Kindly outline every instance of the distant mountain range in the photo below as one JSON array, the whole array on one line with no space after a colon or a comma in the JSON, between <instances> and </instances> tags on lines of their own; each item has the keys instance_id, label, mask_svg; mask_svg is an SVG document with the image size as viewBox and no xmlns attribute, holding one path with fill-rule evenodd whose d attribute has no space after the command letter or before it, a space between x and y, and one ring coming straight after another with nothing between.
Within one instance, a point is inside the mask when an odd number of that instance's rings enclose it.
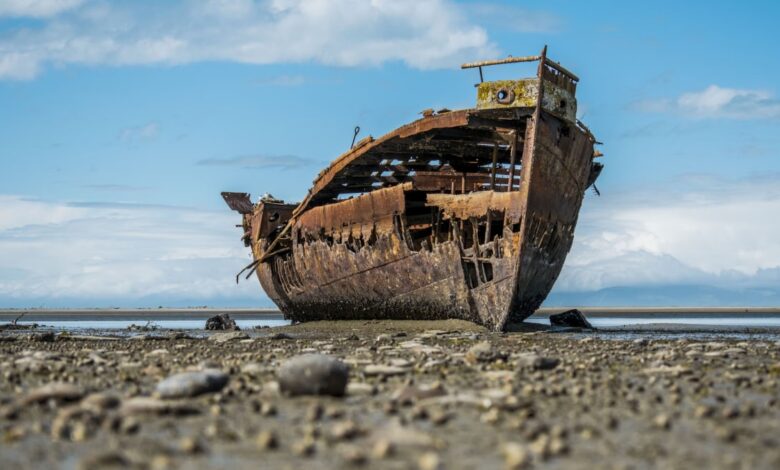
<instances>
[{"instance_id":1,"label":"distant mountain range","mask_svg":"<svg viewBox=\"0 0 780 470\"><path fill-rule=\"evenodd\" d=\"M771 307L780 306L780 286L773 288L738 288L732 289L703 285L659 285L657 286L642 286L610 287L595 291L573 292L551 292L544 304L546 307L569 306L660 306L677 307L721 306L725 307L738 306Z\"/></svg>"}]
</instances>

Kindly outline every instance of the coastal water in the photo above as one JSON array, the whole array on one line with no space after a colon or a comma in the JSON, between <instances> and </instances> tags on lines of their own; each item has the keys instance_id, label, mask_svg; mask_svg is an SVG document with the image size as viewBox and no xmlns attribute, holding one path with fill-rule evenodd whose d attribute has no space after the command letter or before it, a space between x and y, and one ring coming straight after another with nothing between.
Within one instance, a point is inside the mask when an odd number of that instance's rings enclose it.
<instances>
[{"instance_id":1,"label":"coastal water","mask_svg":"<svg viewBox=\"0 0 780 470\"><path fill-rule=\"evenodd\" d=\"M37 324L39 328L50 328L58 330L116 330L151 329L202 330L206 320L215 311L191 310L159 311L150 310L141 311L91 310L87 311L62 311L30 312L16 322L20 325L28 325ZM593 326L600 329L626 329L637 328L646 329L655 325L664 325L666 329L686 327L696 328L733 329L737 328L780 329L780 313L731 313L698 311L694 312L638 313L621 311L616 313L602 312L586 315ZM229 313L242 329L249 330L257 328L283 326L291 323L278 312L271 311L253 312L238 311ZM548 314L534 314L526 320L527 323L549 325ZM12 321L19 313L5 311L0 316L0 323Z\"/></svg>"}]
</instances>

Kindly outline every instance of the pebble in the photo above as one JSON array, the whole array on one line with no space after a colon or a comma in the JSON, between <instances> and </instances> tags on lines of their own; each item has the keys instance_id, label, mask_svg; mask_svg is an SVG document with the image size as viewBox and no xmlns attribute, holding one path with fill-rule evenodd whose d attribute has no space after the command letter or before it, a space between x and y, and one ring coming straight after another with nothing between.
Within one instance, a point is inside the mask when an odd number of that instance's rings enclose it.
<instances>
[{"instance_id":1,"label":"pebble","mask_svg":"<svg viewBox=\"0 0 780 470\"><path fill-rule=\"evenodd\" d=\"M207 393L212 393L221 390L228 382L229 378L228 374L216 369L208 369L201 371L183 372L169 377L160 382L156 388L156 393L162 398L177 398L192 397Z\"/></svg>"},{"instance_id":2,"label":"pebble","mask_svg":"<svg viewBox=\"0 0 780 470\"><path fill-rule=\"evenodd\" d=\"M207 449L205 445L201 440L194 437L185 437L180 439L178 443L178 450L183 453L192 455L206 453Z\"/></svg>"},{"instance_id":3,"label":"pebble","mask_svg":"<svg viewBox=\"0 0 780 470\"><path fill-rule=\"evenodd\" d=\"M255 442L258 448L262 450L272 450L278 448L278 436L272 431L266 430L260 432L255 439Z\"/></svg>"},{"instance_id":4,"label":"pebble","mask_svg":"<svg viewBox=\"0 0 780 470\"><path fill-rule=\"evenodd\" d=\"M394 454L395 450L393 443L386 439L378 439L374 444L372 448L371 454L373 458L379 460L387 458Z\"/></svg>"},{"instance_id":5,"label":"pebble","mask_svg":"<svg viewBox=\"0 0 780 470\"><path fill-rule=\"evenodd\" d=\"M667 430L671 428L671 418L666 414L663 413L656 416L653 421L654 426L660 429Z\"/></svg>"},{"instance_id":6,"label":"pebble","mask_svg":"<svg viewBox=\"0 0 780 470\"><path fill-rule=\"evenodd\" d=\"M290 335L285 333L279 332L267 336L267 339L274 340L290 340L294 338Z\"/></svg>"},{"instance_id":7,"label":"pebble","mask_svg":"<svg viewBox=\"0 0 780 470\"><path fill-rule=\"evenodd\" d=\"M292 449L294 453L300 456L308 457L314 455L316 451L316 444L314 440L310 437L305 437L305 438L293 444Z\"/></svg>"},{"instance_id":8,"label":"pebble","mask_svg":"<svg viewBox=\"0 0 780 470\"><path fill-rule=\"evenodd\" d=\"M393 393L392 397L390 398L402 404L407 404L415 401L447 395L447 392L441 382L437 381L430 384L412 385L407 385Z\"/></svg>"},{"instance_id":9,"label":"pebble","mask_svg":"<svg viewBox=\"0 0 780 470\"><path fill-rule=\"evenodd\" d=\"M83 398L80 403L81 407L94 410L104 410L117 408L121 402L121 398L118 393L107 391L109 392L99 392L90 394Z\"/></svg>"},{"instance_id":10,"label":"pebble","mask_svg":"<svg viewBox=\"0 0 780 470\"><path fill-rule=\"evenodd\" d=\"M383 365L371 364L365 367L363 371L366 376L390 376L401 375L409 372L409 368L387 365Z\"/></svg>"},{"instance_id":11,"label":"pebble","mask_svg":"<svg viewBox=\"0 0 780 470\"><path fill-rule=\"evenodd\" d=\"M348 464L355 465L362 465L366 463L368 459L366 455L360 447L353 445L343 445L340 449L340 453L342 457Z\"/></svg>"},{"instance_id":12,"label":"pebble","mask_svg":"<svg viewBox=\"0 0 780 470\"><path fill-rule=\"evenodd\" d=\"M254 363L249 363L241 366L241 372L248 375L256 376L260 375L266 371L266 367L262 364L252 362Z\"/></svg>"},{"instance_id":13,"label":"pebble","mask_svg":"<svg viewBox=\"0 0 780 470\"><path fill-rule=\"evenodd\" d=\"M421 470L439 470L443 468L441 462L439 455L433 452L427 452L422 454L418 460L418 468Z\"/></svg>"},{"instance_id":14,"label":"pebble","mask_svg":"<svg viewBox=\"0 0 780 470\"><path fill-rule=\"evenodd\" d=\"M507 359L507 354L497 351L489 342L485 341L486 342L481 342L471 347L466 353L465 357L466 361L472 364L481 363L493 362L500 359Z\"/></svg>"},{"instance_id":15,"label":"pebble","mask_svg":"<svg viewBox=\"0 0 780 470\"><path fill-rule=\"evenodd\" d=\"M60 402L74 401L80 399L85 393L81 387L72 384L57 382L53 382L37 388L31 391L21 400L21 404L25 405L44 402L50 400L54 400Z\"/></svg>"},{"instance_id":16,"label":"pebble","mask_svg":"<svg viewBox=\"0 0 780 470\"><path fill-rule=\"evenodd\" d=\"M219 344L234 341L248 339L250 338L248 334L244 332L238 331L233 332L223 333L217 333L212 335L209 339Z\"/></svg>"},{"instance_id":17,"label":"pebble","mask_svg":"<svg viewBox=\"0 0 780 470\"><path fill-rule=\"evenodd\" d=\"M363 396L374 395L377 391L375 386L371 384L363 382L349 382L346 389L346 394L352 396Z\"/></svg>"},{"instance_id":18,"label":"pebble","mask_svg":"<svg viewBox=\"0 0 780 470\"><path fill-rule=\"evenodd\" d=\"M349 367L338 359L331 356L319 354L308 354L291 358L282 364L278 372L279 389L282 393L293 396L300 395L320 395L343 396L345 392L349 376Z\"/></svg>"},{"instance_id":19,"label":"pebble","mask_svg":"<svg viewBox=\"0 0 780 470\"><path fill-rule=\"evenodd\" d=\"M357 425L356 423L350 420L339 422L333 425L330 432L332 438L337 441L344 440L350 440L359 436L364 432Z\"/></svg>"},{"instance_id":20,"label":"pebble","mask_svg":"<svg viewBox=\"0 0 780 470\"><path fill-rule=\"evenodd\" d=\"M140 414L167 415L181 416L185 415L198 414L199 410L191 405L185 403L170 401L166 401L155 398L147 397L136 397L125 400L119 408L119 414L123 416Z\"/></svg>"},{"instance_id":21,"label":"pebble","mask_svg":"<svg viewBox=\"0 0 780 470\"><path fill-rule=\"evenodd\" d=\"M517 363L518 366L523 369L542 370L551 370L558 366L559 362L557 358L546 357L533 353L523 353L518 356Z\"/></svg>"},{"instance_id":22,"label":"pebble","mask_svg":"<svg viewBox=\"0 0 780 470\"><path fill-rule=\"evenodd\" d=\"M508 470L521 470L527 468L531 465L531 456L524 446L517 443L506 443L501 450L505 460L505 468Z\"/></svg>"}]
</instances>

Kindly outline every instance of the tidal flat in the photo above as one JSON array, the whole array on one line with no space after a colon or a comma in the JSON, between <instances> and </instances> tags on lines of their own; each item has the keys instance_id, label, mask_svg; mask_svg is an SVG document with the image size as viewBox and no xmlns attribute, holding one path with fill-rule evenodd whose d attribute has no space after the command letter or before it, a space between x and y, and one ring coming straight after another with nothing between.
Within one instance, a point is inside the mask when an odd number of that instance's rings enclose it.
<instances>
[{"instance_id":1,"label":"tidal flat","mask_svg":"<svg viewBox=\"0 0 780 470\"><path fill-rule=\"evenodd\" d=\"M24 330L0 331L0 468L348 468L687 468L780 468L780 336L775 333L730 335L657 335L652 332L552 332L534 325L499 334L462 321L341 321L321 322L235 332L165 331L134 332L115 336L105 332ZM279 388L279 371L288 360L307 353L335 358L347 365L348 382L343 396L293 396ZM320 380L315 376L301 376L302 383Z\"/></svg>"}]
</instances>

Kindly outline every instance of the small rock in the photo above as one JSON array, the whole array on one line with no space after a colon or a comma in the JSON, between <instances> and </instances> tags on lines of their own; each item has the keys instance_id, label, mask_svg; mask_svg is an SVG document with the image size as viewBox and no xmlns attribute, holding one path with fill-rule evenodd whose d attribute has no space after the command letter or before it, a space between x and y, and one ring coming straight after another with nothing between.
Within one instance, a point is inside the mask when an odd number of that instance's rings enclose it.
<instances>
[{"instance_id":1,"label":"small rock","mask_svg":"<svg viewBox=\"0 0 780 470\"><path fill-rule=\"evenodd\" d=\"M307 437L293 444L292 449L295 454L306 457L314 455L316 451L316 445L314 439Z\"/></svg>"},{"instance_id":2,"label":"small rock","mask_svg":"<svg viewBox=\"0 0 780 470\"><path fill-rule=\"evenodd\" d=\"M219 344L238 340L249 339L249 335L243 332L235 331L236 332L224 333L218 333L211 336L209 339Z\"/></svg>"},{"instance_id":3,"label":"small rock","mask_svg":"<svg viewBox=\"0 0 780 470\"><path fill-rule=\"evenodd\" d=\"M401 404L407 404L412 402L429 398L444 396L447 392L441 382L437 381L427 385L412 385L406 386L394 393L391 398Z\"/></svg>"},{"instance_id":4,"label":"small rock","mask_svg":"<svg viewBox=\"0 0 780 470\"><path fill-rule=\"evenodd\" d=\"M663 413L656 416L653 421L654 426L660 429L667 430L671 428L671 420L667 414L663 414Z\"/></svg>"},{"instance_id":5,"label":"small rock","mask_svg":"<svg viewBox=\"0 0 780 470\"><path fill-rule=\"evenodd\" d=\"M90 456L80 461L77 468L81 470L87 470L111 468L132 468L133 462L129 459L121 452L115 450L111 450Z\"/></svg>"},{"instance_id":6,"label":"small rock","mask_svg":"<svg viewBox=\"0 0 780 470\"><path fill-rule=\"evenodd\" d=\"M241 368L241 372L248 375L255 376L260 375L266 371L266 367L262 364L254 362L243 365Z\"/></svg>"},{"instance_id":7,"label":"small rock","mask_svg":"<svg viewBox=\"0 0 780 470\"><path fill-rule=\"evenodd\" d=\"M32 340L40 342L51 342L55 341L55 334L51 330L46 332L32 334L30 337Z\"/></svg>"},{"instance_id":8,"label":"small rock","mask_svg":"<svg viewBox=\"0 0 780 470\"><path fill-rule=\"evenodd\" d=\"M442 467L441 461L437 453L431 452L426 452L419 458L418 463L418 468L421 470L440 470Z\"/></svg>"},{"instance_id":9,"label":"small rock","mask_svg":"<svg viewBox=\"0 0 780 470\"><path fill-rule=\"evenodd\" d=\"M206 448L205 444L198 439L194 437L184 437L179 441L178 446L179 451L185 454L201 454L206 452Z\"/></svg>"},{"instance_id":10,"label":"small rock","mask_svg":"<svg viewBox=\"0 0 780 470\"><path fill-rule=\"evenodd\" d=\"M352 421L348 420L349 421L344 421L334 424L332 428L330 433L333 439L337 441L344 440L350 440L361 435L363 431Z\"/></svg>"},{"instance_id":11,"label":"small rock","mask_svg":"<svg viewBox=\"0 0 780 470\"><path fill-rule=\"evenodd\" d=\"M83 398L80 403L80 407L92 410L104 410L117 408L121 402L121 398L118 394L111 392L98 392L90 394Z\"/></svg>"},{"instance_id":12,"label":"small rock","mask_svg":"<svg viewBox=\"0 0 780 470\"><path fill-rule=\"evenodd\" d=\"M367 457L361 448L354 445L345 445L340 448L340 453L343 459L348 463L352 465L364 465L367 461Z\"/></svg>"},{"instance_id":13,"label":"small rock","mask_svg":"<svg viewBox=\"0 0 780 470\"><path fill-rule=\"evenodd\" d=\"M53 421L51 427L51 435L53 439L69 439L75 441L83 441L92 434L97 427L102 417L90 411L82 409L78 406L69 406L71 407L61 409Z\"/></svg>"},{"instance_id":14,"label":"small rock","mask_svg":"<svg viewBox=\"0 0 780 470\"><path fill-rule=\"evenodd\" d=\"M363 371L366 376L388 376L401 375L406 373L410 370L408 368L386 365L370 364L365 367Z\"/></svg>"},{"instance_id":15,"label":"small rock","mask_svg":"<svg viewBox=\"0 0 780 470\"><path fill-rule=\"evenodd\" d=\"M375 387L371 384L363 382L352 382L348 384L346 391L347 394L352 396L365 395L374 395L377 391Z\"/></svg>"},{"instance_id":16,"label":"small rock","mask_svg":"<svg viewBox=\"0 0 780 470\"><path fill-rule=\"evenodd\" d=\"M430 434L408 427L402 426L399 422L391 421L391 423L377 430L378 439L388 441L394 448L407 447L421 448L426 449L435 448L437 444L437 440L433 438Z\"/></svg>"},{"instance_id":17,"label":"small rock","mask_svg":"<svg viewBox=\"0 0 780 470\"><path fill-rule=\"evenodd\" d=\"M278 372L279 389L283 393L290 395L320 395L343 396L345 392L349 376L349 367L341 361L333 357L319 354L307 354L291 358L281 365Z\"/></svg>"},{"instance_id":18,"label":"small rock","mask_svg":"<svg viewBox=\"0 0 780 470\"><path fill-rule=\"evenodd\" d=\"M206 393L211 393L221 390L227 383L229 379L228 375L221 371L216 369L207 369L202 371L185 372L168 377L159 383L156 388L157 394L162 398L175 398L192 397Z\"/></svg>"},{"instance_id":19,"label":"small rock","mask_svg":"<svg viewBox=\"0 0 780 470\"><path fill-rule=\"evenodd\" d=\"M451 419L452 415L448 412L438 408L433 410L429 414L429 421L436 426L440 426L445 424Z\"/></svg>"},{"instance_id":20,"label":"small rock","mask_svg":"<svg viewBox=\"0 0 780 470\"><path fill-rule=\"evenodd\" d=\"M556 368L560 361L556 358L544 357L534 353L524 353L519 355L517 363L520 368L536 370L550 370Z\"/></svg>"},{"instance_id":21,"label":"small rock","mask_svg":"<svg viewBox=\"0 0 780 470\"><path fill-rule=\"evenodd\" d=\"M380 439L375 442L372 448L372 457L379 460L387 458L393 455L395 451L395 447L389 440L385 439Z\"/></svg>"},{"instance_id":22,"label":"small rock","mask_svg":"<svg viewBox=\"0 0 780 470\"><path fill-rule=\"evenodd\" d=\"M551 455L550 446L550 439L549 435L542 433L529 445L529 449L538 459L543 461L548 459Z\"/></svg>"},{"instance_id":23,"label":"small rock","mask_svg":"<svg viewBox=\"0 0 780 470\"><path fill-rule=\"evenodd\" d=\"M50 400L54 400L60 402L65 402L78 400L85 394L82 388L72 384L56 382L53 382L37 388L31 391L21 400L21 404L25 405L44 402Z\"/></svg>"},{"instance_id":24,"label":"small rock","mask_svg":"<svg viewBox=\"0 0 780 470\"><path fill-rule=\"evenodd\" d=\"M568 327L594 329L593 327L584 315L578 309L573 309L557 314L550 315L549 319L552 326L561 327Z\"/></svg>"},{"instance_id":25,"label":"small rock","mask_svg":"<svg viewBox=\"0 0 780 470\"><path fill-rule=\"evenodd\" d=\"M320 403L314 403L307 409L306 416L306 421L311 422L318 421L322 418L324 410Z\"/></svg>"},{"instance_id":26,"label":"small rock","mask_svg":"<svg viewBox=\"0 0 780 470\"><path fill-rule=\"evenodd\" d=\"M290 335L286 333L281 332L277 332L268 336L267 338L271 340L290 340L294 338Z\"/></svg>"},{"instance_id":27,"label":"small rock","mask_svg":"<svg viewBox=\"0 0 780 470\"><path fill-rule=\"evenodd\" d=\"M715 410L712 406L706 405L700 405L695 408L694 412L694 416L699 419L713 417Z\"/></svg>"},{"instance_id":28,"label":"small rock","mask_svg":"<svg viewBox=\"0 0 780 470\"><path fill-rule=\"evenodd\" d=\"M502 453L505 459L505 467L509 470L521 470L529 467L531 463L531 457L527 450L522 445L515 443L508 443L503 446Z\"/></svg>"},{"instance_id":29,"label":"small rock","mask_svg":"<svg viewBox=\"0 0 780 470\"><path fill-rule=\"evenodd\" d=\"M224 330L239 331L240 329L234 320L230 318L229 314L224 313L208 318L205 325L205 330Z\"/></svg>"},{"instance_id":30,"label":"small rock","mask_svg":"<svg viewBox=\"0 0 780 470\"><path fill-rule=\"evenodd\" d=\"M272 403L268 402L263 402L260 407L259 411L262 416L274 416L277 414L277 410L276 406Z\"/></svg>"},{"instance_id":31,"label":"small rock","mask_svg":"<svg viewBox=\"0 0 780 470\"><path fill-rule=\"evenodd\" d=\"M465 358L468 363L474 364L482 362L493 362L500 359L507 359L507 354L495 350L490 342L480 342L469 349L466 354Z\"/></svg>"},{"instance_id":32,"label":"small rock","mask_svg":"<svg viewBox=\"0 0 780 470\"><path fill-rule=\"evenodd\" d=\"M198 414L199 410L188 404L169 401L165 401L149 397L136 397L125 400L119 408L119 414L124 416L140 414L169 415L181 416L185 415Z\"/></svg>"},{"instance_id":33,"label":"small rock","mask_svg":"<svg viewBox=\"0 0 780 470\"><path fill-rule=\"evenodd\" d=\"M266 430L259 433L255 440L257 446L262 450L270 450L278 448L278 439L275 433L271 431Z\"/></svg>"}]
</instances>

